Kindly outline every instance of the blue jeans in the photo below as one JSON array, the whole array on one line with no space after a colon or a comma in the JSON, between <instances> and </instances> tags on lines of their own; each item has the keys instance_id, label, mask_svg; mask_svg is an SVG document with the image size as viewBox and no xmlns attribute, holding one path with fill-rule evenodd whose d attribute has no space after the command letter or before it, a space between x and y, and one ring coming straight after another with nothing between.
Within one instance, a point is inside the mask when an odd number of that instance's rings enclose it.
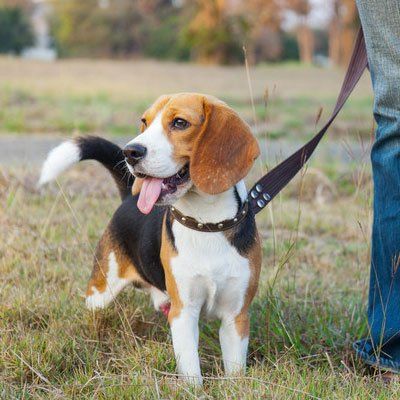
<instances>
[{"instance_id":1,"label":"blue jeans","mask_svg":"<svg viewBox=\"0 0 400 400\"><path fill-rule=\"evenodd\" d=\"M368 364L400 373L400 212L400 0L356 0L365 36L369 63L374 93L374 114L377 124L376 136L371 155L374 186L374 209L368 315L369 332L367 337L354 343L355 352Z\"/></svg>"}]
</instances>

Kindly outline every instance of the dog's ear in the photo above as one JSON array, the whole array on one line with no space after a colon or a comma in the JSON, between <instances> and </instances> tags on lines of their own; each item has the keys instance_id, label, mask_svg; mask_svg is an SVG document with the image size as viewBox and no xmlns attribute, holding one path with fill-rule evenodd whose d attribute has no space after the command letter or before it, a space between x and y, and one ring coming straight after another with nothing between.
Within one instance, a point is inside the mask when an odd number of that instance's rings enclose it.
<instances>
[{"instance_id":1,"label":"dog's ear","mask_svg":"<svg viewBox=\"0 0 400 400\"><path fill-rule=\"evenodd\" d=\"M204 103L205 120L203 124L203 128L195 140L190 163L190 172L192 181L201 191L211 194L217 194L226 191L247 175L260 152L258 144L249 127L234 111L223 102L211 101L205 98Z\"/></svg>"}]
</instances>

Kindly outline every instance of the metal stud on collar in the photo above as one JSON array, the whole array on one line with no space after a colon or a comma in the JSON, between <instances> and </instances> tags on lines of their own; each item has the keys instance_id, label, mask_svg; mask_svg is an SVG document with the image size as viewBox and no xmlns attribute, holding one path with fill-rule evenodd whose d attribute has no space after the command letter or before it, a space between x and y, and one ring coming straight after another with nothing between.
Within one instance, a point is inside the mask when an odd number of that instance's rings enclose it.
<instances>
[{"instance_id":1,"label":"metal stud on collar","mask_svg":"<svg viewBox=\"0 0 400 400\"><path fill-rule=\"evenodd\" d=\"M264 200L259 199L257 202L257 205L261 208L263 208L266 204Z\"/></svg>"},{"instance_id":2,"label":"metal stud on collar","mask_svg":"<svg viewBox=\"0 0 400 400\"><path fill-rule=\"evenodd\" d=\"M270 195L268 193L264 193L263 196L263 197L266 201L270 201L271 199Z\"/></svg>"},{"instance_id":3,"label":"metal stud on collar","mask_svg":"<svg viewBox=\"0 0 400 400\"><path fill-rule=\"evenodd\" d=\"M246 200L239 211L234 218L226 220L216 223L206 223L198 221L191 217L182 215L174 206L170 208L171 213L171 217L185 226L191 229L200 231L205 232L219 232L227 230L232 228L243 221L248 213L249 202Z\"/></svg>"}]
</instances>

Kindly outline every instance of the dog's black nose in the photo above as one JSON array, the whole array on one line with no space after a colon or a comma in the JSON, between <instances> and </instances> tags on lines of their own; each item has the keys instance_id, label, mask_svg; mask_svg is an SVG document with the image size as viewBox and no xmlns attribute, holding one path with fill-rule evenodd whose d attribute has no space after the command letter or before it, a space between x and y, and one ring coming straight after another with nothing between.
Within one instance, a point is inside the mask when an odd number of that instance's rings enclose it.
<instances>
[{"instance_id":1,"label":"dog's black nose","mask_svg":"<svg viewBox=\"0 0 400 400\"><path fill-rule=\"evenodd\" d=\"M123 153L127 159L128 162L132 163L136 163L145 157L146 153L147 153L147 149L145 146L138 144L131 144L124 147Z\"/></svg>"}]
</instances>

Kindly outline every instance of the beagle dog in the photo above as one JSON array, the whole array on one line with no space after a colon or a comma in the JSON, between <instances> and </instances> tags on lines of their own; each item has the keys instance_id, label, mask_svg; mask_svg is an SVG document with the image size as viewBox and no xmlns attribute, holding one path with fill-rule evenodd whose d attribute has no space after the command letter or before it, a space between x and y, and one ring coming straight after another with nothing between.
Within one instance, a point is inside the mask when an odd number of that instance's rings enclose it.
<instances>
[{"instance_id":1,"label":"beagle dog","mask_svg":"<svg viewBox=\"0 0 400 400\"><path fill-rule=\"evenodd\" d=\"M127 144L124 150L104 139L97 137L80 137L63 143L50 152L42 168L40 184L45 184L76 162L89 159L97 160L109 170L116 181L122 200L98 244L92 274L87 286L86 305L91 311L105 307L130 283L149 292L155 308L167 314L179 374L194 384L201 384L202 380L198 350L199 329L198 322L200 314L222 320L219 335L225 372L229 375L242 372L245 368L249 334L249 307L257 289L261 264L261 247L253 213L248 206L239 222L225 230L210 231L206 228L211 224L223 228L223 221L237 221L237 216L246 203L247 193L243 178L247 175L259 153L259 147L247 124L225 103L211 96L190 93L161 96L143 115L140 134ZM193 229L182 222L187 218L197 223L197 229ZM174 216L175 209L181 217Z\"/></svg>"}]
</instances>

